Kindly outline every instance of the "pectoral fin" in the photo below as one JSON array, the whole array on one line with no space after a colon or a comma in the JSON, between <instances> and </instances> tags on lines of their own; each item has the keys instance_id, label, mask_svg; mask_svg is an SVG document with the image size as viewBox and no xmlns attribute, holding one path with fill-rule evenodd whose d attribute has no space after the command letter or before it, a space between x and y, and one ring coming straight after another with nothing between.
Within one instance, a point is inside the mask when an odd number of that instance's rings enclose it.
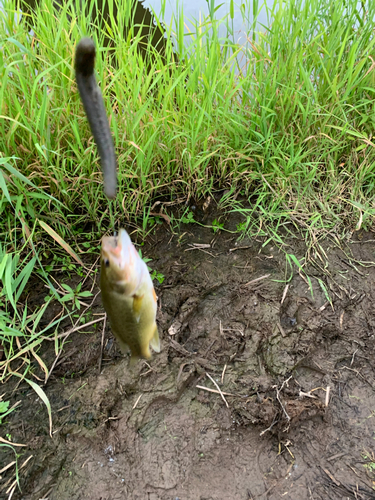
<instances>
[{"instance_id":1,"label":"pectoral fin","mask_svg":"<svg viewBox=\"0 0 375 500\"><path fill-rule=\"evenodd\" d=\"M150 342L150 344L153 350L158 353L160 352L160 341L159 337L158 330L156 323L155 324L155 328L153 336Z\"/></svg>"},{"instance_id":2,"label":"pectoral fin","mask_svg":"<svg viewBox=\"0 0 375 500\"><path fill-rule=\"evenodd\" d=\"M140 318L142 303L144 296L144 295L137 296L139 295L134 295L133 298L133 310L135 317L136 321L139 322Z\"/></svg>"}]
</instances>

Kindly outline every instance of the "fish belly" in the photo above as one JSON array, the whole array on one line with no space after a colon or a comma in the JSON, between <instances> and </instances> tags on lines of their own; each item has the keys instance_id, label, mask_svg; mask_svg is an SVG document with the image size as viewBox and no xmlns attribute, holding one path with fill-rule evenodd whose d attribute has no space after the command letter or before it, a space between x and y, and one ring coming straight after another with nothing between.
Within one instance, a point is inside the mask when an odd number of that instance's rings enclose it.
<instances>
[{"instance_id":1,"label":"fish belly","mask_svg":"<svg viewBox=\"0 0 375 500\"><path fill-rule=\"evenodd\" d=\"M153 348L159 346L159 340L156 322L155 320L156 310L151 300L144 299L140 310L136 315L133 308L133 297L125 297L115 293L111 293L101 297L110 322L111 329L118 342L122 352L126 352L130 347L132 358L141 358L150 359L151 355L149 346L151 341ZM153 340L157 337L157 342Z\"/></svg>"}]
</instances>

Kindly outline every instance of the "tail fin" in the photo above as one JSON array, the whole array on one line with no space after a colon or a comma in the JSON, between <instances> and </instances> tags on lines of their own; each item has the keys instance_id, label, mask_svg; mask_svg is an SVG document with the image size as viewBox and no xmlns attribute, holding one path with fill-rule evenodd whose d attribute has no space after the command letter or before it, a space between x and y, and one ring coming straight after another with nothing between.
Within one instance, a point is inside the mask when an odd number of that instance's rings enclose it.
<instances>
[{"instance_id":1,"label":"tail fin","mask_svg":"<svg viewBox=\"0 0 375 500\"><path fill-rule=\"evenodd\" d=\"M153 350L158 353L160 352L160 342L158 330L156 323L155 326L154 334L150 342L150 344Z\"/></svg>"}]
</instances>

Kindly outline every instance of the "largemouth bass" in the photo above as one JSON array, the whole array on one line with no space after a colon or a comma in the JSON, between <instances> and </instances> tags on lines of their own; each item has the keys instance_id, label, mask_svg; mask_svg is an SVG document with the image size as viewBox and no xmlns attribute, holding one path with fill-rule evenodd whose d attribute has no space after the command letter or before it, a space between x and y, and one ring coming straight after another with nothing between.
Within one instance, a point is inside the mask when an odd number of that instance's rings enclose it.
<instances>
[{"instance_id":1,"label":"largemouth bass","mask_svg":"<svg viewBox=\"0 0 375 500\"><path fill-rule=\"evenodd\" d=\"M117 236L102 238L100 287L102 295L102 301L110 322L112 331L117 340L122 351L126 352L128 347L131 351L131 365L139 358L151 359L150 344L155 352L160 352L160 341L156 322L157 300L151 277L146 264L141 258L131 241L127 232L122 228Z\"/></svg>"}]
</instances>

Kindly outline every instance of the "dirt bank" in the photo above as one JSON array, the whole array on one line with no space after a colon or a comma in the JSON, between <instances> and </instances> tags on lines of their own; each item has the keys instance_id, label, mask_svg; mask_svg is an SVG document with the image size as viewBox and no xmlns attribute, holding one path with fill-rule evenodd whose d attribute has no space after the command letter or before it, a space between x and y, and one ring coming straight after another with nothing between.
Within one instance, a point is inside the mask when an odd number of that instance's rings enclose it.
<instances>
[{"instance_id":1,"label":"dirt bank","mask_svg":"<svg viewBox=\"0 0 375 500\"><path fill-rule=\"evenodd\" d=\"M11 414L4 429L14 441L28 445L20 451L19 465L33 456L19 472L22 493L16 491L12 497L27 500L105 500L130 499L139 500L362 499L375 499L375 346L374 325L375 284L374 241L370 234L360 233L355 242L339 248L333 241L324 241L318 254L312 251L305 269L314 289L312 298L306 275L300 276L296 269L287 289L284 279L291 273L286 268L285 254L261 239L236 242L236 236L187 223L180 234L174 236L162 226L149 241L144 254L153 259L150 265L166 276L163 284L156 287L159 300L158 320L162 338L162 352L149 363L141 361L131 371L127 358L120 355L107 324L103 352L101 348L102 322L90 334L79 331L72 335L45 388L53 409L53 438L48 436L48 417L44 405L27 385L22 385L13 393L11 384L1 387L6 399L23 401L20 410ZM302 242L291 240L287 252L301 258L306 250ZM5 485L15 473L12 467L2 474ZM93 313L102 312L99 296L93 307ZM3 452L4 464L9 463L13 455ZM225 222L225 227L236 227L234 220Z\"/></svg>"}]
</instances>

